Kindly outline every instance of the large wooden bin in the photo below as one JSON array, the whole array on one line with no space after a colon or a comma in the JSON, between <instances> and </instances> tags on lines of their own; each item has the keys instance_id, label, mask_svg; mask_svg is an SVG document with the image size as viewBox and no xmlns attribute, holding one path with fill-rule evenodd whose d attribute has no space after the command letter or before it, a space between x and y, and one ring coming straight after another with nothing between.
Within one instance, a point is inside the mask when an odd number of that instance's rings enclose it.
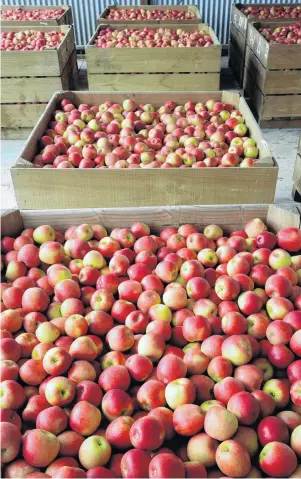
<instances>
[{"instance_id":1,"label":"large wooden bin","mask_svg":"<svg viewBox=\"0 0 301 479\"><path fill-rule=\"evenodd\" d=\"M264 23L257 22L249 26L247 36L247 44L245 62L244 89L251 100L252 105L258 116L259 122L262 127L294 127L301 128L301 45L297 44L277 44L268 42L259 31L260 28L267 27L275 28L287 24L287 22L276 21Z\"/></svg>"},{"instance_id":2,"label":"large wooden bin","mask_svg":"<svg viewBox=\"0 0 301 479\"><path fill-rule=\"evenodd\" d=\"M127 6L111 5L107 6L98 19L98 23L105 24L107 23L116 25L125 23L122 21L115 21L108 18L109 11L113 9L115 10L134 9L143 9L150 10L154 9L159 10L172 10L185 11L190 12L194 14L196 18L178 21L179 20L171 21L156 21L162 25L167 24L175 24L183 26L184 25L199 23L202 22L200 12L198 7L194 5L187 5L189 6L181 5L170 5L172 6L164 5L140 5L136 6L132 5ZM150 22L148 21L139 20L137 21L133 20L132 23L141 23L145 24Z\"/></svg>"},{"instance_id":3,"label":"large wooden bin","mask_svg":"<svg viewBox=\"0 0 301 479\"><path fill-rule=\"evenodd\" d=\"M112 49L98 48L94 44L100 30L104 29L107 25L99 25L86 48L88 82L90 90L111 91L123 91L127 90L138 91L188 91L219 90L220 86L221 54L221 46L213 30L207 24L181 25L181 29L188 31L193 31L204 29L208 32L214 41L214 45L208 47L166 48L116 48ZM133 25L124 24L116 26L110 26L114 29L121 30L125 28L133 27ZM168 24L164 27L176 30L177 26ZM157 24L151 24L152 28L157 29L161 26ZM139 28L143 28L140 23Z\"/></svg>"},{"instance_id":4,"label":"large wooden bin","mask_svg":"<svg viewBox=\"0 0 301 479\"><path fill-rule=\"evenodd\" d=\"M29 29L40 31L62 31L66 34L58 49L47 49L40 51L1 51L1 138L27 138L29 133L36 124L44 111L49 100L57 90L77 89L77 66L73 27L63 25L54 27L34 26ZM12 25L3 27L1 31L22 31L24 28Z\"/></svg>"},{"instance_id":5,"label":"large wooden bin","mask_svg":"<svg viewBox=\"0 0 301 479\"><path fill-rule=\"evenodd\" d=\"M17 161L11 169L11 173L19 209L57 209L111 207L163 206L207 204L239 204L270 203L274 201L278 167L274 161L260 130L244 99L239 93L229 92L189 92L158 93L110 93L88 92L59 92L53 97L27 142ZM260 157L256 167L250 168L144 169L57 169L35 168L32 162L38 150L38 143L49 123L58 104L64 98L68 98L76 105L82 104L102 104L105 100L120 104L127 98L133 98L136 103L150 103L157 107L161 106L167 99L182 104L188 101L203 102L210 98L235 105L241 112L252 136L258 144Z\"/></svg>"},{"instance_id":6,"label":"large wooden bin","mask_svg":"<svg viewBox=\"0 0 301 479\"><path fill-rule=\"evenodd\" d=\"M42 10L47 10L55 8L64 10L64 12L59 18L55 18L46 20L28 21L14 20L2 20L0 16L0 24L2 27L13 24L15 28L17 26L23 27L24 25L32 27L39 25L44 26L67 25L73 25L72 12L71 7L67 5L49 6L44 6L38 5L34 6L14 5L7 6L1 5L0 8L1 11L10 10L15 10L20 9L28 11L33 11L37 9Z\"/></svg>"},{"instance_id":7,"label":"large wooden bin","mask_svg":"<svg viewBox=\"0 0 301 479\"><path fill-rule=\"evenodd\" d=\"M274 6L278 7L285 6L291 6L296 7L296 4L261 4L263 3L255 4L246 4L239 3L232 5L230 29L229 52L229 63L241 88L243 85L245 60L246 52L248 28L253 22L258 21L258 17L244 15L242 9L253 6L271 7ZM281 22L294 22L294 18L286 19L280 18ZM263 23L270 22L271 18L266 20L259 20Z\"/></svg>"},{"instance_id":8,"label":"large wooden bin","mask_svg":"<svg viewBox=\"0 0 301 479\"><path fill-rule=\"evenodd\" d=\"M201 232L207 224L219 224L226 234L243 229L248 221L257 217L262 219L272 231L277 232L282 228L291 227L301 228L300 210L296 205L290 205L264 205L219 207L215 206L191 207L187 206L152 208L100 209L75 209L67 211L60 210L44 211L39 210L31 211L18 210L1 212L1 235L6 236L14 236L19 234L26 228L35 228L41 224L52 225L56 231L64 232L70 226L84 223L93 224L101 224L110 231L114 228L130 227L134 222L139 221L147 223L151 228L152 232L157 233L166 227L171 226L178 227L182 224L187 223L196 224Z\"/></svg>"}]
</instances>

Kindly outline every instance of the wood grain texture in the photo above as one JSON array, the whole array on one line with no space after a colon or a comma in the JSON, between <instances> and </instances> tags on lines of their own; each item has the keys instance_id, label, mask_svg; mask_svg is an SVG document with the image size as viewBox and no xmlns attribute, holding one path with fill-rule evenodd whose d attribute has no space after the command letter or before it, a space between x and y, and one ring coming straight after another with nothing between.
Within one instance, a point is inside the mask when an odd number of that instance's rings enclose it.
<instances>
[{"instance_id":1,"label":"wood grain texture","mask_svg":"<svg viewBox=\"0 0 301 479\"><path fill-rule=\"evenodd\" d=\"M32 130L32 128L1 128L0 132L0 136L1 140L7 140L24 139L28 139Z\"/></svg>"},{"instance_id":2,"label":"wood grain texture","mask_svg":"<svg viewBox=\"0 0 301 479\"><path fill-rule=\"evenodd\" d=\"M86 49L87 70L88 74L105 73L173 73L214 72L219 72L221 68L221 47L213 31L208 25L203 24L183 26L183 30L192 31L199 29L204 29L208 31L214 40L214 45L207 48L169 48L167 53L166 48L147 48L111 49L97 48L94 44L95 37L99 31L106 26L100 25L90 41ZM114 28L121 30L127 26L124 24ZM153 25L154 30L161 27L158 25ZM175 25L169 27L176 29Z\"/></svg>"},{"instance_id":3,"label":"wood grain texture","mask_svg":"<svg viewBox=\"0 0 301 479\"><path fill-rule=\"evenodd\" d=\"M248 45L246 49L245 65L249 74L263 94L301 94L301 75L300 70L267 70L260 61Z\"/></svg>"},{"instance_id":4,"label":"wood grain texture","mask_svg":"<svg viewBox=\"0 0 301 479\"><path fill-rule=\"evenodd\" d=\"M27 103L22 104L1 104L1 128L11 128L15 129L20 128L33 128L37 123L40 117L43 113L48 103L35 104Z\"/></svg>"},{"instance_id":5,"label":"wood grain texture","mask_svg":"<svg viewBox=\"0 0 301 479\"><path fill-rule=\"evenodd\" d=\"M186 11L194 13L196 17L195 19L187 20L182 20L180 25L186 25L193 24L201 22L201 17L200 13L199 8L193 5L192 6L178 5L167 6L161 5L147 5L143 6L141 1L141 5L137 6L128 6L108 5L105 9L101 14L97 21L102 24L110 24L114 25L123 24L123 21L113 21L107 18L110 9L118 10L121 9L130 9L143 8L149 10L155 9L158 10L171 10ZM170 21L166 21L157 21L151 22L162 25L169 24L179 24L179 22L174 20ZM149 23L148 19L147 21L132 21L131 23L134 25L138 23L144 24Z\"/></svg>"},{"instance_id":6,"label":"wood grain texture","mask_svg":"<svg viewBox=\"0 0 301 479\"><path fill-rule=\"evenodd\" d=\"M268 95L264 97L262 114L262 118L278 117L285 118L285 117L294 118L294 117L300 119L301 117L301 95L278 95L274 96L272 95Z\"/></svg>"},{"instance_id":7,"label":"wood grain texture","mask_svg":"<svg viewBox=\"0 0 301 479\"><path fill-rule=\"evenodd\" d=\"M157 233L167 226L177 226L188 222L197 225L200 232L207 224L219 224L227 234L243 228L248 221L255 217L261 218L271 228L276 232L283 227L300 227L300 210L297 205L282 205L278 206L270 205L251 205L241 206L232 205L230 206L183 206L175 207L104 209L97 208L93 209L75 209L66 211L60 210L45 211L41 210L1 212L1 225L5 230L5 235L12 235L24 228L34 228L42 224L50 224L57 230L63 232L69 226L83 223L98 224L103 224L109 231L116 227L130 227L134 221L143 221L150 225L153 232Z\"/></svg>"},{"instance_id":8,"label":"wood grain texture","mask_svg":"<svg viewBox=\"0 0 301 479\"><path fill-rule=\"evenodd\" d=\"M48 49L40 51L5 51L1 52L1 78L6 77L16 77L57 76L61 75L75 47L73 27L64 25L55 27L57 30L65 32L65 36L58 49ZM39 31L52 31L54 27L45 27L38 26L30 28ZM2 31L11 31L12 27L6 26L8 27L2 27ZM21 27L14 28L14 31L22 31Z\"/></svg>"},{"instance_id":9,"label":"wood grain texture","mask_svg":"<svg viewBox=\"0 0 301 479\"><path fill-rule=\"evenodd\" d=\"M88 74L88 82L90 90L109 91L124 91L124 89L132 89L136 91L173 91L177 90L186 91L192 90L196 91L199 90L201 91L210 89L219 90L220 86L220 72L216 73L195 73L185 74L181 73L141 74Z\"/></svg>"},{"instance_id":10,"label":"wood grain texture","mask_svg":"<svg viewBox=\"0 0 301 479\"><path fill-rule=\"evenodd\" d=\"M119 207L172 205L231 204L243 203L247 204L270 203L274 201L274 197L278 171L278 167L262 167L249 169L231 168L225 170L210 168L196 170L192 169L146 170L129 170L125 171L101 170L53 170L30 168L12 168L11 173L18 205L22 209L46 209L84 207Z\"/></svg>"},{"instance_id":11,"label":"wood grain texture","mask_svg":"<svg viewBox=\"0 0 301 479\"><path fill-rule=\"evenodd\" d=\"M279 119L275 118L273 119L268 119L270 120L263 119L259 119L258 122L261 128L266 129L301 129L301 119L287 118L289 119Z\"/></svg>"}]
</instances>

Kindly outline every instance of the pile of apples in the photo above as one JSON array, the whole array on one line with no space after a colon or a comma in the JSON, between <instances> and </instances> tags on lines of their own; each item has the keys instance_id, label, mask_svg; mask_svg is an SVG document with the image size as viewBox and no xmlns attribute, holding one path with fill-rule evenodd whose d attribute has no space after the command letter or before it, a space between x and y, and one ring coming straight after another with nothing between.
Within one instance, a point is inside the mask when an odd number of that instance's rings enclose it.
<instances>
[{"instance_id":1,"label":"pile of apples","mask_svg":"<svg viewBox=\"0 0 301 479\"><path fill-rule=\"evenodd\" d=\"M195 47L208 47L214 44L214 43L210 35L204 30L197 30L193 32L186 31L181 29L173 30L166 28L161 28L155 29L148 27L142 29L130 28L126 28L122 30L114 30L110 27L100 30L99 34L95 41L95 45L99 48L172 48Z\"/></svg>"},{"instance_id":2,"label":"pile of apples","mask_svg":"<svg viewBox=\"0 0 301 479\"><path fill-rule=\"evenodd\" d=\"M291 25L283 26L275 28L260 28L259 30L262 35L271 43L284 44L301 44L301 21Z\"/></svg>"},{"instance_id":3,"label":"pile of apples","mask_svg":"<svg viewBox=\"0 0 301 479\"><path fill-rule=\"evenodd\" d=\"M58 19L64 14L65 10L60 8L39 9L31 10L25 10L21 8L14 8L12 9L0 10L0 16L1 20L6 21L10 20L15 21L32 21L47 20Z\"/></svg>"},{"instance_id":4,"label":"pile of apples","mask_svg":"<svg viewBox=\"0 0 301 479\"><path fill-rule=\"evenodd\" d=\"M25 30L27 31L12 32L14 31L8 32L1 31L1 39L0 50L5 51L20 51L41 50L58 48L63 39L65 35L62 31L56 31L46 32L34 30Z\"/></svg>"},{"instance_id":5,"label":"pile of apples","mask_svg":"<svg viewBox=\"0 0 301 479\"><path fill-rule=\"evenodd\" d=\"M297 228L283 228L276 235L269 231L262 220L256 218L228 237L218 225L208 225L201 234L192 224L164 228L159 235L153 235L147 225L136 221L131 228L116 228L109 234L101 224L72 226L63 234L46 225L24 230L18 238L4 237L1 242L3 257L3 275L0 327L1 375L0 396L1 444L3 472L5 478L111 478L149 478L264 477L301 477L301 231Z\"/></svg>"},{"instance_id":6,"label":"pile of apples","mask_svg":"<svg viewBox=\"0 0 301 479\"><path fill-rule=\"evenodd\" d=\"M222 103L211 99L204 103L194 103L189 101L183 106L169 100L157 110L152 104L136 104L132 99L127 99L121 104L114 104L108 101L98 106L82 104L77 107L64 98L52 121L40 141L42 149L32 162L38 168L157 168L250 167L254 166L259 152L254 139L247 137L248 129L240 112L231 105Z\"/></svg>"},{"instance_id":7,"label":"pile of apples","mask_svg":"<svg viewBox=\"0 0 301 479\"><path fill-rule=\"evenodd\" d=\"M166 21L170 20L175 21L179 21L195 19L196 15L189 11L181 10L163 9L165 10L157 9L136 8L126 9L121 9L110 9L106 18L115 21L135 21L139 20L146 21Z\"/></svg>"},{"instance_id":8,"label":"pile of apples","mask_svg":"<svg viewBox=\"0 0 301 479\"><path fill-rule=\"evenodd\" d=\"M248 17L251 16L259 19L288 18L301 18L301 5L291 6L283 6L285 5L280 6L274 5L272 7L261 5L263 6L258 6L255 5L242 8L242 13Z\"/></svg>"}]
</instances>

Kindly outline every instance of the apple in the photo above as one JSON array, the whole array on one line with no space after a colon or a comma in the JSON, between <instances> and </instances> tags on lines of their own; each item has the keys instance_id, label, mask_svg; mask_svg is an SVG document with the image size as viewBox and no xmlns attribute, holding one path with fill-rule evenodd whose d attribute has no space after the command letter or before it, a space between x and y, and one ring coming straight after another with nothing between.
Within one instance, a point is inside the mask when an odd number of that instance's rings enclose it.
<instances>
[{"instance_id":1,"label":"apple","mask_svg":"<svg viewBox=\"0 0 301 479\"><path fill-rule=\"evenodd\" d=\"M238 426L238 421L235 415L221 406L212 406L208 411L205 416L204 427L205 432L211 437L219 441L223 441L232 437L237 430Z\"/></svg>"},{"instance_id":2,"label":"apple","mask_svg":"<svg viewBox=\"0 0 301 479\"><path fill-rule=\"evenodd\" d=\"M259 461L260 467L264 473L274 477L279 477L290 476L294 472L297 467L297 458L293 450L287 445L277 441L273 441L266 445L262 450L259 457Z\"/></svg>"},{"instance_id":3,"label":"apple","mask_svg":"<svg viewBox=\"0 0 301 479\"><path fill-rule=\"evenodd\" d=\"M57 456L59 451L59 441L55 435L49 432L38 429L34 429L29 431L28 431L23 441L22 453L25 460L31 465L35 467L45 467L49 465Z\"/></svg>"}]
</instances>

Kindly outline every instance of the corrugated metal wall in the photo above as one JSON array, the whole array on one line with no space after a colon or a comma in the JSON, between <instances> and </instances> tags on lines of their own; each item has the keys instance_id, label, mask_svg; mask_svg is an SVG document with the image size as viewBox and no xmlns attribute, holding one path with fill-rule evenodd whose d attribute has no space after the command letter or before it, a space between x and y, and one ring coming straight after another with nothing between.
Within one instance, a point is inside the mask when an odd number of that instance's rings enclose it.
<instances>
[{"instance_id":1,"label":"corrugated metal wall","mask_svg":"<svg viewBox=\"0 0 301 479\"><path fill-rule=\"evenodd\" d=\"M78 46L84 46L89 40L92 35L96 25L96 19L107 5L116 3L120 5L140 5L140 0L106 0L68 0L68 3L61 0L1 0L2 5L49 5L53 6L67 3L72 7L76 36L76 42ZM156 5L174 5L178 4L193 5L198 5L201 11L201 15L205 22L211 25L215 31L222 44L228 43L228 37L231 7L233 0L178 0L153 0L148 3ZM256 3L264 3L269 4L273 3L280 4L287 3L300 4L300 0L267 0L263 1L255 0L239 0L243 3L255 4Z\"/></svg>"}]
</instances>

